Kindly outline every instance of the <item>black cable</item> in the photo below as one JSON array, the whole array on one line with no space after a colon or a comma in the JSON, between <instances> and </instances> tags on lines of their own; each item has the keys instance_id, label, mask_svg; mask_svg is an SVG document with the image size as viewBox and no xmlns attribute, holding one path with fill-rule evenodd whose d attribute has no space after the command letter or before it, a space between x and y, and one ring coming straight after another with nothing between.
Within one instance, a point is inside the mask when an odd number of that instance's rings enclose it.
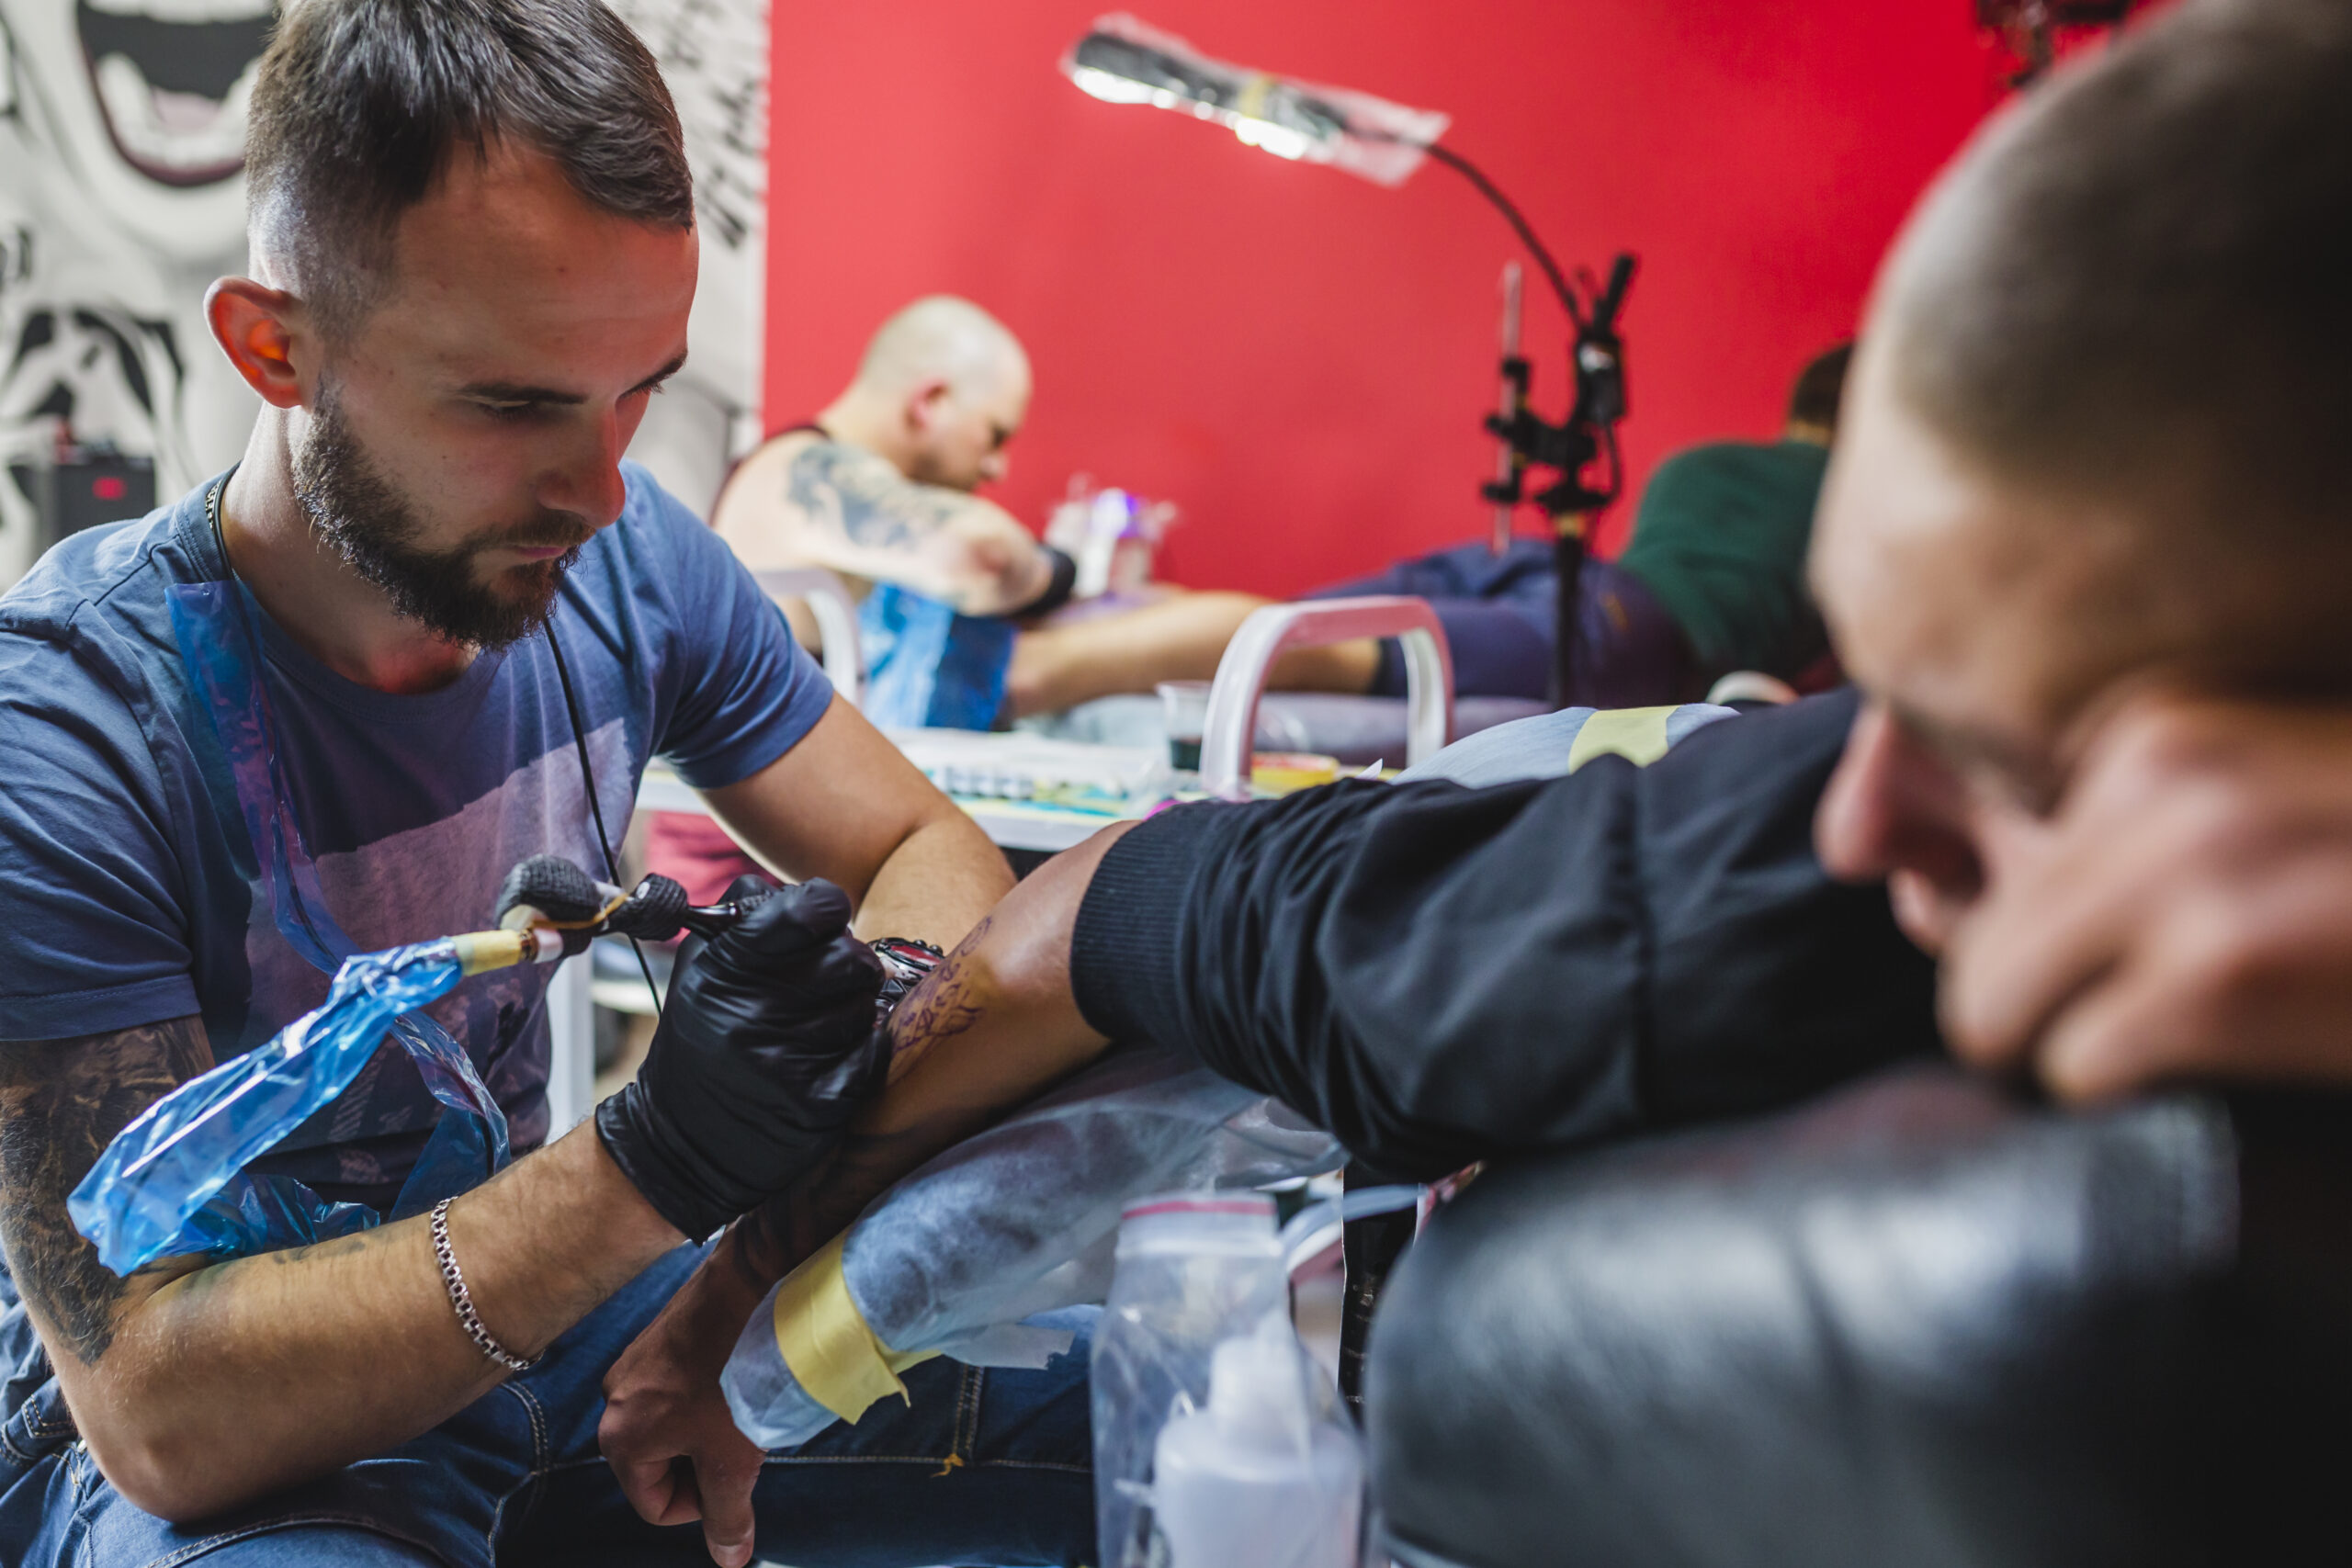
<instances>
[{"instance_id":1,"label":"black cable","mask_svg":"<svg viewBox=\"0 0 2352 1568\"><path fill-rule=\"evenodd\" d=\"M614 886L620 886L616 860L602 813L594 779L582 714L554 627L552 611L545 628L562 691L582 776L583 785L609 879ZM650 964L635 935L627 937L636 956L659 1020L662 1013L662 998L650 972Z\"/></svg>"},{"instance_id":2,"label":"black cable","mask_svg":"<svg viewBox=\"0 0 2352 1568\"><path fill-rule=\"evenodd\" d=\"M1581 334L1587 325L1584 311L1560 266L1517 208L1483 172L1464 157L1441 143L1422 144L1427 155L1462 175L1499 210L1537 261L1576 330Z\"/></svg>"}]
</instances>

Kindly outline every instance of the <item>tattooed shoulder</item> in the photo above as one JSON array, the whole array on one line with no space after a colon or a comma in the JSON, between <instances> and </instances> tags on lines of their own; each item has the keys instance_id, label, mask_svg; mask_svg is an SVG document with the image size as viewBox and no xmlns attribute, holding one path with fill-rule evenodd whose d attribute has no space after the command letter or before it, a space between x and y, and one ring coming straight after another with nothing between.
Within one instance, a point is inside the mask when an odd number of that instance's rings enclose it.
<instances>
[{"instance_id":1,"label":"tattooed shoulder","mask_svg":"<svg viewBox=\"0 0 2352 1568\"><path fill-rule=\"evenodd\" d=\"M201 1021L191 1017L63 1041L0 1043L0 1236L17 1288L48 1332L53 1350L61 1346L85 1363L97 1361L113 1340L116 1312L129 1287L98 1261L95 1248L75 1231L66 1212L65 1199L123 1126L156 1100L212 1064Z\"/></svg>"},{"instance_id":2,"label":"tattooed shoulder","mask_svg":"<svg viewBox=\"0 0 2352 1568\"><path fill-rule=\"evenodd\" d=\"M814 438L791 457L786 474L786 498L808 518L860 546L883 549L911 547L953 520L966 502L953 492L907 479L886 459L851 445Z\"/></svg>"}]
</instances>

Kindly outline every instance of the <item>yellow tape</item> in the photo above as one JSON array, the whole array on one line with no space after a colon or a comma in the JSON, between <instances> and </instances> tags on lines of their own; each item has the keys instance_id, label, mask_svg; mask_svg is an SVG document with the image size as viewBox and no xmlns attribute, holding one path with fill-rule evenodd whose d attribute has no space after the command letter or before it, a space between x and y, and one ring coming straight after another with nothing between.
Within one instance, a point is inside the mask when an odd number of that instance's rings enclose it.
<instances>
[{"instance_id":1,"label":"yellow tape","mask_svg":"<svg viewBox=\"0 0 2352 1568\"><path fill-rule=\"evenodd\" d=\"M1639 766L1646 766L1669 750L1666 725L1676 709L1674 705L1597 711L1579 730L1571 747L1567 766L1571 773L1600 755L1614 754L1625 757Z\"/></svg>"},{"instance_id":2,"label":"yellow tape","mask_svg":"<svg viewBox=\"0 0 2352 1568\"><path fill-rule=\"evenodd\" d=\"M514 966L526 961L524 933L506 931L490 931L458 935L450 939L464 976L469 976L492 970Z\"/></svg>"},{"instance_id":3,"label":"yellow tape","mask_svg":"<svg viewBox=\"0 0 2352 1568\"><path fill-rule=\"evenodd\" d=\"M849 1293L842 1265L845 1234L803 1262L781 1283L774 1307L774 1326L779 1351L795 1378L812 1398L842 1420L854 1422L874 1403L889 1395L910 1398L897 1373L936 1356L936 1351L896 1352L876 1338Z\"/></svg>"}]
</instances>

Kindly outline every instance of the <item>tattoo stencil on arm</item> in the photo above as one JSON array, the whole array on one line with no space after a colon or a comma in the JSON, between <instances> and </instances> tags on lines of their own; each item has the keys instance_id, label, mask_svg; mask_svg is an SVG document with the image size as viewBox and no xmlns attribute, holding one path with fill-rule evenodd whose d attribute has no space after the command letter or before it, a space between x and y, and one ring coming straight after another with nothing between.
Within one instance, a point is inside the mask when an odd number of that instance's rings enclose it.
<instances>
[{"instance_id":1,"label":"tattoo stencil on arm","mask_svg":"<svg viewBox=\"0 0 2352 1568\"><path fill-rule=\"evenodd\" d=\"M0 1043L0 1235L17 1287L52 1340L86 1365L96 1362L112 1344L119 1309L130 1286L98 1261L96 1248L73 1227L65 1200L114 1136L150 1104L213 1064L200 1020L190 1017L112 1032L58 1041ZM164 1259L138 1273L183 1271Z\"/></svg>"},{"instance_id":2,"label":"tattoo stencil on arm","mask_svg":"<svg viewBox=\"0 0 2352 1568\"><path fill-rule=\"evenodd\" d=\"M981 1020L985 1010L978 988L957 960L978 946L989 930L993 916L986 916L974 927L956 951L905 997L892 1017L893 1055L888 1077L895 1083L941 1041L967 1032Z\"/></svg>"}]
</instances>

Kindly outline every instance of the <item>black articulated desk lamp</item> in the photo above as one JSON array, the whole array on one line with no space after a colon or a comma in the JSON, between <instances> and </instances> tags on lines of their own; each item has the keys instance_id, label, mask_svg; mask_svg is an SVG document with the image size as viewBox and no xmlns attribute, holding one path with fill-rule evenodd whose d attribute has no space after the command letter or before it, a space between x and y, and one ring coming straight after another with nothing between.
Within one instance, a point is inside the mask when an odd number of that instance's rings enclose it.
<instances>
[{"instance_id":1,"label":"black articulated desk lamp","mask_svg":"<svg viewBox=\"0 0 2352 1568\"><path fill-rule=\"evenodd\" d=\"M1564 419L1555 424L1537 416L1528 400L1532 367L1518 350L1516 265L1506 271L1501 408L1484 423L1504 445L1496 478L1480 490L1496 509L1494 547L1498 555L1508 547L1512 510L1524 499L1528 468L1554 469L1560 478L1532 497L1552 522L1556 582L1554 702L1566 704L1576 640L1578 582L1591 522L1622 492L1623 475L1615 426L1627 412L1622 344L1616 323L1637 264L1629 253L1618 255L1604 284L1583 271L1573 284L1516 207L1477 167L1439 141L1450 121L1443 114L1409 108L1358 93L1301 83L1204 57L1181 40L1123 15L1103 17L1064 55L1063 69L1079 87L1102 101L1160 107L1225 126L1244 142L1287 159L1334 164L1388 186L1401 183L1427 156L1460 174L1500 211L1534 258L1570 321L1573 398Z\"/></svg>"}]
</instances>

